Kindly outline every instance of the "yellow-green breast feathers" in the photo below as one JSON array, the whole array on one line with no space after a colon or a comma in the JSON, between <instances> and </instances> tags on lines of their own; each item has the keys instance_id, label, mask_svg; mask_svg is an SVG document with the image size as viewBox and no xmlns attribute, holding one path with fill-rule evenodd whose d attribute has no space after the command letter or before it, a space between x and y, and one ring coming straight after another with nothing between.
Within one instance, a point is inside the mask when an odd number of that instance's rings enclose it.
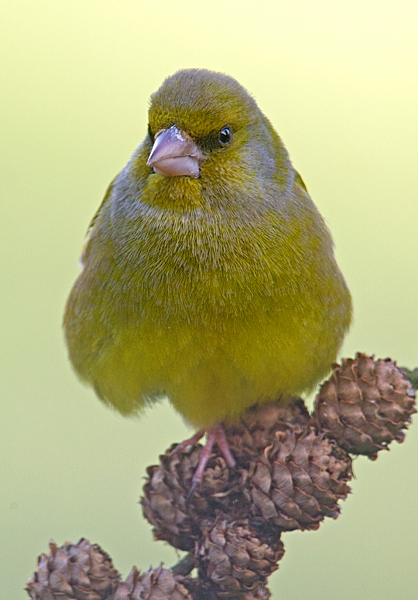
<instances>
[{"instance_id":1,"label":"yellow-green breast feathers","mask_svg":"<svg viewBox=\"0 0 418 600\"><path fill-rule=\"evenodd\" d=\"M79 376L95 388L100 398L125 414L134 413L159 396L167 394L176 409L192 424L205 427L236 416L252 404L309 390L325 375L336 355L351 320L351 298L334 258L331 237L277 134L247 92L232 77L204 70L183 70L168 78L151 98L148 134L124 169L112 183L93 222L83 254L84 267L71 292L65 314L65 332L71 360ZM178 158L173 148L183 148Z\"/></svg>"}]
</instances>

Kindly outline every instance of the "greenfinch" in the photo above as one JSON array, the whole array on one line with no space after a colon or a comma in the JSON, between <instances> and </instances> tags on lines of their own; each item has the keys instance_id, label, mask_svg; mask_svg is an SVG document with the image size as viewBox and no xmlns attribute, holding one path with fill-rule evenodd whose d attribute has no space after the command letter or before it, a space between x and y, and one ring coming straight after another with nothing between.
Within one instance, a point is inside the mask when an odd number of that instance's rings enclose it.
<instances>
[{"instance_id":1,"label":"greenfinch","mask_svg":"<svg viewBox=\"0 0 418 600\"><path fill-rule=\"evenodd\" d=\"M352 309L350 293L334 258L332 237L276 131L250 95L237 81L227 75L202 69L186 69L169 76L151 97L147 134L123 170L113 179L89 228L81 259L82 270L69 296L64 317L65 336L72 365L81 379L92 386L101 400L129 416L166 395L176 410L191 424L202 431L191 439L195 440L208 431L207 449L194 478L199 481L212 446L216 441L231 466L235 463L227 446L221 423L235 421L249 406L279 398L284 402L292 396L310 391L329 370L350 324Z\"/></svg>"}]
</instances>

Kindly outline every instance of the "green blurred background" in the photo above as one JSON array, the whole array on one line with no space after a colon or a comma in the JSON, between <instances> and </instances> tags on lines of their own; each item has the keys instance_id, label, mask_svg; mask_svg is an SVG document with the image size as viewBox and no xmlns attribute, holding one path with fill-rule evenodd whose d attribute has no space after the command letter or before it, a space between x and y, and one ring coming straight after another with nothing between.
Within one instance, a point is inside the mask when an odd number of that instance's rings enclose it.
<instances>
[{"instance_id":1,"label":"green blurred background","mask_svg":"<svg viewBox=\"0 0 418 600\"><path fill-rule=\"evenodd\" d=\"M86 229L111 178L121 169L146 132L148 98L166 76L183 67L205 67L230 73L249 89L277 128L335 237L338 259L355 299L355 322L342 351L347 357L359 350L395 358L400 365L417 366L418 74L418 5L415 1L339 0L249 1L215 0L201 3L189 0L146 2L128 0L15 0L3 5L0 24L1 64L1 337L0 526L2 598L25 599L23 588L51 537L59 544L85 536L105 547L125 577L133 564L143 569L162 560L169 566L177 560L173 549L154 541L137 503L146 469L168 445L185 437L189 430L165 402L138 420L125 420L104 407L71 371L62 339L61 320L66 296L78 272L77 260ZM414 599L418 597L418 481L418 425L416 421L402 447L396 444L375 463L361 458L355 461L356 479L339 521L325 522L317 532L284 535L286 554L277 573L270 579L275 599Z\"/></svg>"}]
</instances>

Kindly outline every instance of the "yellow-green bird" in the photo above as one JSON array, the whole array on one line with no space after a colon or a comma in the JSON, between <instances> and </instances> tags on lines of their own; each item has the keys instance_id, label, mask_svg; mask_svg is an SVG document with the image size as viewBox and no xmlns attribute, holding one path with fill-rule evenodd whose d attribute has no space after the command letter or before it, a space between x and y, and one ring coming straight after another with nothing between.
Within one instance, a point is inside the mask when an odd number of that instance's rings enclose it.
<instances>
[{"instance_id":1,"label":"yellow-green bird","mask_svg":"<svg viewBox=\"0 0 418 600\"><path fill-rule=\"evenodd\" d=\"M114 178L91 224L82 255L83 268L69 296L64 317L65 335L71 361L80 378L94 387L99 398L125 415L135 414L164 394L189 423L201 430L192 440L208 432L207 445L193 482L200 481L211 448L216 441L231 466L235 463L226 443L221 423L233 421L251 405L310 391L331 367L351 320L351 296L335 260L331 236L276 131L246 90L233 77L203 69L186 69L169 76L151 97L147 135L122 171Z\"/></svg>"}]
</instances>

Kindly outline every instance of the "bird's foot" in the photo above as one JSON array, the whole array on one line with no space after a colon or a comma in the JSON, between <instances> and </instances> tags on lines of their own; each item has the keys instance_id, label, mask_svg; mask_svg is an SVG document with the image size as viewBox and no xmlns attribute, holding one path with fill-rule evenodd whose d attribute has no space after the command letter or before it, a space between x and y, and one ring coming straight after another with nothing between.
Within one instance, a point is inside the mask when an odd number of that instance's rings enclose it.
<instances>
[{"instance_id":1,"label":"bird's foot","mask_svg":"<svg viewBox=\"0 0 418 600\"><path fill-rule=\"evenodd\" d=\"M236 462L230 451L224 430L221 424L219 424L207 430L207 440L201 452L199 463L193 476L190 491L189 489L188 497L192 496L195 489L202 482L203 474L215 443L217 444L219 449L224 457L227 464L230 468L235 467ZM201 433L200 430L196 436ZM198 439L202 437L200 434Z\"/></svg>"},{"instance_id":2,"label":"bird's foot","mask_svg":"<svg viewBox=\"0 0 418 600\"><path fill-rule=\"evenodd\" d=\"M230 468L235 467L236 462L229 448L224 430L221 423L207 430L207 438L206 443L203 447L198 465L192 479L191 487L187 497L191 497L198 484L202 482L203 474L215 443L217 444L220 451L224 457L227 464ZM184 451L189 446L195 445L205 434L205 430L199 430L191 437L178 444L170 453L173 454Z\"/></svg>"}]
</instances>

